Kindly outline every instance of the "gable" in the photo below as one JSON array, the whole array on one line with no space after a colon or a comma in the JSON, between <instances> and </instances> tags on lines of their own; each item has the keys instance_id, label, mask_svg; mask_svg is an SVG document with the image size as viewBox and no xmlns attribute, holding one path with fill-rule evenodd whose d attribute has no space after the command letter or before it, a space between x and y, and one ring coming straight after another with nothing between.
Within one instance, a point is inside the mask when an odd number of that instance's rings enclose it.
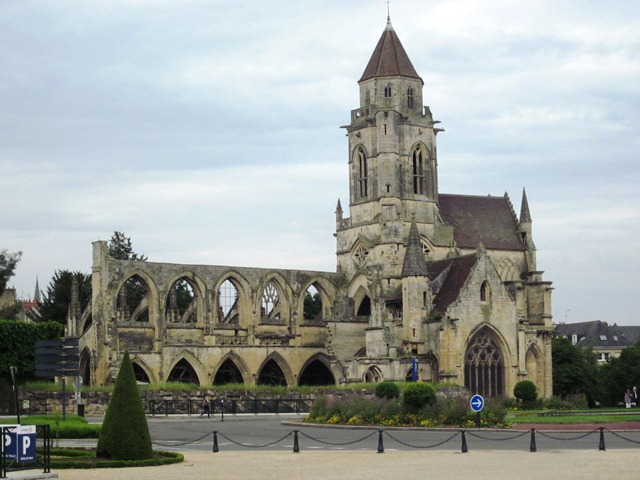
<instances>
[{"instance_id":1,"label":"gable","mask_svg":"<svg viewBox=\"0 0 640 480\"><path fill-rule=\"evenodd\" d=\"M475 249L481 242L487 249L498 250L526 251L526 249L518 233L518 226L509 200L505 197L454 195L450 194L440 194L438 200L440 215L445 223L454 226L454 239L458 247Z\"/></svg>"}]
</instances>

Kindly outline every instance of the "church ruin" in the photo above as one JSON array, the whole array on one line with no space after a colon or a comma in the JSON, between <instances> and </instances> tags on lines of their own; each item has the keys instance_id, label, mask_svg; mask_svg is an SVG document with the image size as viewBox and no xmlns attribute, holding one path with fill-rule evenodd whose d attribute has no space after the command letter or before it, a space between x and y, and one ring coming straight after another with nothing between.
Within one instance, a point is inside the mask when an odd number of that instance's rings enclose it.
<instances>
[{"instance_id":1,"label":"church ruin","mask_svg":"<svg viewBox=\"0 0 640 480\"><path fill-rule=\"evenodd\" d=\"M347 215L339 200L336 209L337 272L174 264L110 259L106 241L93 243L92 301L87 311L70 315L67 335L81 337L81 373L85 384L98 385L113 382L124 350L129 350L138 380L148 382L188 382L203 386L216 384L325 385L415 379L432 382L447 381L487 396L511 395L518 380L533 380L542 397L552 395L551 334L551 285L537 268L530 210L524 189L518 216L508 196L483 196L440 194L438 187L436 135L442 130L423 101L423 81L414 68L389 20L359 82L359 102L347 125L350 198Z\"/></svg>"}]
</instances>

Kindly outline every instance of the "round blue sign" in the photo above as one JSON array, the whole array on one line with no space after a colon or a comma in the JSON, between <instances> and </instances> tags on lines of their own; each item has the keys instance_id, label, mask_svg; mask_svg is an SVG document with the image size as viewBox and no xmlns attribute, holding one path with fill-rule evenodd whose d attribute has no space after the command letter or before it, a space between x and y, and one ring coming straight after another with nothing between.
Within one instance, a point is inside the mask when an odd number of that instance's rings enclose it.
<instances>
[{"instance_id":1,"label":"round blue sign","mask_svg":"<svg viewBox=\"0 0 640 480\"><path fill-rule=\"evenodd\" d=\"M484 405L484 398L480 395L476 394L471 397L470 403L471 409L475 412L479 412L483 409Z\"/></svg>"}]
</instances>

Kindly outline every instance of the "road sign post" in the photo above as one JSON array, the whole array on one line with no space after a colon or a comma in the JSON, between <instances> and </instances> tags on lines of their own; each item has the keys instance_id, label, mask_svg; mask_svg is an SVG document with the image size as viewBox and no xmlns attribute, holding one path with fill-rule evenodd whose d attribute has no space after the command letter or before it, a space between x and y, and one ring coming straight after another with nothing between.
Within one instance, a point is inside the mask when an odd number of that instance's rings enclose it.
<instances>
[{"instance_id":1,"label":"road sign post","mask_svg":"<svg viewBox=\"0 0 640 480\"><path fill-rule=\"evenodd\" d=\"M36 342L36 376L45 377L61 377L62 387L62 411L63 419L66 419L66 376L78 376L79 370L79 339L74 337L69 337L61 340L53 341L40 341Z\"/></svg>"},{"instance_id":2,"label":"road sign post","mask_svg":"<svg viewBox=\"0 0 640 480\"><path fill-rule=\"evenodd\" d=\"M484 407L485 402L483 396L476 394L471 397L470 404L471 409L476 413L476 428L480 428L481 421L480 417L480 413Z\"/></svg>"}]
</instances>

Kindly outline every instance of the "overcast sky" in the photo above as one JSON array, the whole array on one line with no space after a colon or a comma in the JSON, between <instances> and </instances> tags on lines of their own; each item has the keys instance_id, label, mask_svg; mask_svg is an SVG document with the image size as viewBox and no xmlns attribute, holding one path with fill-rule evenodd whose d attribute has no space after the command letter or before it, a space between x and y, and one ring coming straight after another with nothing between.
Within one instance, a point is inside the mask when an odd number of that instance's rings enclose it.
<instances>
[{"instance_id":1,"label":"overcast sky","mask_svg":"<svg viewBox=\"0 0 640 480\"><path fill-rule=\"evenodd\" d=\"M24 252L11 284L22 298L32 298L37 276L44 291L56 269L91 271L91 241L108 240L115 229L132 238L134 250L160 262L335 270L335 206L339 197L348 206L347 139L339 126L349 123L351 109L358 108L358 81L386 24L387 6L384 0L108 0L57 1L1 0L0 15L0 248ZM391 0L391 22L424 83L424 100L446 131L438 135L439 185L441 193L510 195L518 213L523 186L527 191L540 270L553 285L553 320L573 322L599 320L640 326L636 300L640 292L638 249L640 232L640 1L476 0Z\"/></svg>"}]
</instances>

